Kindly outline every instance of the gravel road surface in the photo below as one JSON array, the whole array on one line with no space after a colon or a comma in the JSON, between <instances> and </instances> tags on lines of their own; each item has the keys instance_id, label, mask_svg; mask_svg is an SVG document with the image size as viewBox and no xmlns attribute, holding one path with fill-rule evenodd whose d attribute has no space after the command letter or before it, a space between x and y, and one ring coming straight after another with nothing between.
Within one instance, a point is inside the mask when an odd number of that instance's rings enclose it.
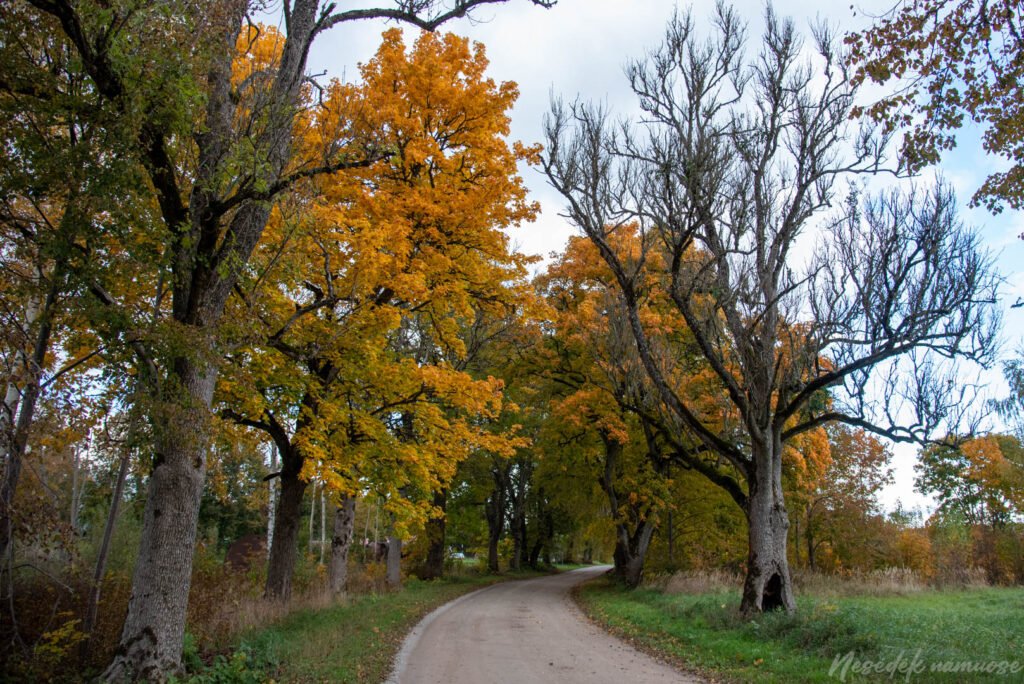
<instances>
[{"instance_id":1,"label":"gravel road surface","mask_svg":"<svg viewBox=\"0 0 1024 684\"><path fill-rule=\"evenodd\" d=\"M535 684L545 682L564 684L634 684L675 683L698 684L700 680L682 673L640 652L588 622L568 595L571 587L608 570L607 566L588 568L537 579L501 583L459 598L428 615L410 634L399 653L389 684Z\"/></svg>"}]
</instances>

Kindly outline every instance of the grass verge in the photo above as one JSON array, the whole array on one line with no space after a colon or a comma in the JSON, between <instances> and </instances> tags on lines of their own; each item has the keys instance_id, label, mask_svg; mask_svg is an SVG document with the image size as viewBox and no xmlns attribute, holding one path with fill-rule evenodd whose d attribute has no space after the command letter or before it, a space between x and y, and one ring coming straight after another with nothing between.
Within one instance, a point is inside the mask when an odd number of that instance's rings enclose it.
<instances>
[{"instance_id":1,"label":"grass verge","mask_svg":"<svg viewBox=\"0 0 1024 684\"><path fill-rule=\"evenodd\" d=\"M640 647L703 673L714 681L761 682L1024 682L1024 588L991 588L960 591L927 591L905 596L850 596L832 597L800 596L797 614L772 613L747 622L738 614L739 592L715 592L692 595L670 594L651 589L628 591L603 579L582 586L576 597L586 613L597 622ZM979 667L992 667L993 671L970 671ZM866 663L875 664L870 672L863 671ZM1012 673L1012 662L1022 669Z\"/></svg>"},{"instance_id":2,"label":"grass verge","mask_svg":"<svg viewBox=\"0 0 1024 684\"><path fill-rule=\"evenodd\" d=\"M255 684L265 682L382 682L389 673L392 661L406 635L419 620L436 608L464 594L497 582L540 576L541 572L509 573L500 576L468 575L432 581L407 580L402 591L356 596L323 609L300 609L267 626L245 633L231 650L205 663L186 646L186 665L191 674L183 680L190 684Z\"/></svg>"}]
</instances>

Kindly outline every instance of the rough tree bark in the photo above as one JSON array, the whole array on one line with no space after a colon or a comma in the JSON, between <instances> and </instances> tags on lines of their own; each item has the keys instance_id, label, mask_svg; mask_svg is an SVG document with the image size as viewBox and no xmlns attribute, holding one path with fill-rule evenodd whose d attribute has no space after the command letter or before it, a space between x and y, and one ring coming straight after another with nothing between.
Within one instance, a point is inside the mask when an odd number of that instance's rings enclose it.
<instances>
[{"instance_id":1,"label":"rough tree bark","mask_svg":"<svg viewBox=\"0 0 1024 684\"><path fill-rule=\"evenodd\" d=\"M744 60L744 25L736 11L719 4L714 17L715 38L700 38L689 13L671 19L661 48L626 71L644 112L643 121L622 125L599 106L554 104L548 120L545 169L550 181L566 199L572 221L585 233L610 269L646 375L669 418L665 435L687 464L726 490L746 510L750 527L750 560L742 605L746 612L795 607L785 549L788 526L781 481L782 446L803 433L837 421L878 432L898 441L922 442L937 430L950 431L963 415L967 393L952 361L988 362L995 332L996 280L975 235L959 221L951 191L941 184L925 192L894 190L866 201L855 191L840 208L836 179L880 171L885 163L889 131L850 126L856 91L834 35L824 27L814 32L815 55L810 61L792 22L766 10L762 52L752 63ZM640 314L647 278L661 282L673 309L682 317L703 365L716 379L736 420L730 431L715 432L708 417L666 370L683 352L645 326ZM815 243L815 256L806 266L793 263L815 217L829 215L826 235ZM636 224L642 253L620 253L613 234ZM686 458L686 443L695 439L708 459Z\"/></svg>"},{"instance_id":2,"label":"rough tree bark","mask_svg":"<svg viewBox=\"0 0 1024 684\"><path fill-rule=\"evenodd\" d=\"M446 552L446 518L447 490L443 489L435 492L432 505L440 511L439 515L428 520L425 526L425 531L428 541L428 548L424 562L416 574L421 579L428 580L443 577Z\"/></svg>"},{"instance_id":3,"label":"rough tree bark","mask_svg":"<svg viewBox=\"0 0 1024 684\"><path fill-rule=\"evenodd\" d=\"M144 514L140 547L133 575L127 615L115 659L103 676L107 681L142 680L163 681L167 674L179 670L199 510L206 469L209 428L209 413L216 377L215 368L183 360L177 364L176 372L188 400L161 407L154 462Z\"/></svg>"},{"instance_id":4,"label":"rough tree bark","mask_svg":"<svg viewBox=\"0 0 1024 684\"><path fill-rule=\"evenodd\" d=\"M329 567L329 584L332 594L339 595L345 592L348 573L348 559L354 530L356 503L356 497L343 495L335 509L332 535L331 540L331 553Z\"/></svg>"},{"instance_id":5,"label":"rough tree bark","mask_svg":"<svg viewBox=\"0 0 1024 684\"><path fill-rule=\"evenodd\" d=\"M168 22L161 5L104 8L105 16L82 16L99 8L66 0L27 0L37 11L54 16L112 120L114 131L131 130L131 140L117 140L117 150L137 150L168 236L163 252L171 266L171 315L189 349L173 352L164 366L154 416L155 454L128 612L117 653L103 678L114 681L146 679L161 681L179 670L199 505L205 478L212 396L218 375L217 331L228 299L265 228L274 198L301 178L351 167L351 159L326 158L320 171L306 169L292 176L284 175L291 153L291 133L313 38L338 23L371 19L392 19L431 30L480 6L504 0L468 0L455 3L401 2L392 7L339 11L316 0L293 0L285 5L286 36L279 61L253 111L246 110L254 101L239 102L231 77L235 45L250 6L246 0L182 5L180 11L202 13ZM139 107L137 101L151 85L123 81L123 74L135 72L120 60L140 58L134 49L120 49L139 37L123 35L139 25L151 26L161 22L168 26L167 40L197 41L196 33L175 33L170 27L197 26L204 49L181 45L181 55L195 55L205 82L197 84L205 112L186 112L179 92L166 92L166 103L155 99ZM179 136L195 141L194 165L184 171L171 142ZM193 131L176 131L183 114L202 122ZM253 159L245 170L236 168L240 146ZM191 73L192 63L180 71Z\"/></svg>"},{"instance_id":6,"label":"rough tree bark","mask_svg":"<svg viewBox=\"0 0 1024 684\"><path fill-rule=\"evenodd\" d=\"M387 541L386 576L386 581L389 588L394 589L400 589L402 585L401 574L401 566L402 540L393 534L388 536Z\"/></svg>"},{"instance_id":7,"label":"rough tree bark","mask_svg":"<svg viewBox=\"0 0 1024 684\"><path fill-rule=\"evenodd\" d=\"M492 476L495 484L485 504L485 511L488 527L488 571L492 573L500 572L498 547L504 530L507 497L508 467L507 463L492 467Z\"/></svg>"},{"instance_id":8,"label":"rough tree bark","mask_svg":"<svg viewBox=\"0 0 1024 684\"><path fill-rule=\"evenodd\" d=\"M297 553L302 504L308 482L300 476L304 459L292 445L288 445L280 451L281 461L280 483L274 520L273 542L269 552L265 597L285 601L291 598L292 582Z\"/></svg>"},{"instance_id":9,"label":"rough tree bark","mask_svg":"<svg viewBox=\"0 0 1024 684\"><path fill-rule=\"evenodd\" d=\"M781 486L781 461L782 447L781 442L776 445L778 450L772 453L771 444L759 447L769 451L765 454L758 454L756 458L757 470L755 477L749 480L749 493L747 498L748 544L747 572L744 583L740 610L746 614L782 609L793 612L796 606L787 555L787 538L789 522Z\"/></svg>"}]
</instances>

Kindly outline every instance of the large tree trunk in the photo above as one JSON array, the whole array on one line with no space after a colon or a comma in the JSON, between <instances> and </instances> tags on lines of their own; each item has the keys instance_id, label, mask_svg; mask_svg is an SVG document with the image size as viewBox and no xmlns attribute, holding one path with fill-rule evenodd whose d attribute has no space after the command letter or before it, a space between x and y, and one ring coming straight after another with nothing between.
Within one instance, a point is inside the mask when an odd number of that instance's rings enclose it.
<instances>
[{"instance_id":1,"label":"large tree trunk","mask_svg":"<svg viewBox=\"0 0 1024 684\"><path fill-rule=\"evenodd\" d=\"M529 567L536 569L539 567L539 561L541 552L544 546L544 540L543 536L538 535L531 548L529 553L528 560Z\"/></svg>"},{"instance_id":2,"label":"large tree trunk","mask_svg":"<svg viewBox=\"0 0 1024 684\"><path fill-rule=\"evenodd\" d=\"M494 468L492 472L494 483L494 487L485 504L485 510L488 526L488 570L492 573L498 573L500 569L498 547L504 529L507 473L503 468Z\"/></svg>"},{"instance_id":3,"label":"large tree trunk","mask_svg":"<svg viewBox=\"0 0 1024 684\"><path fill-rule=\"evenodd\" d=\"M344 593L347 580L348 558L354 531L356 496L342 496L339 503L335 509L329 569L329 584L332 594L337 595Z\"/></svg>"},{"instance_id":4,"label":"large tree trunk","mask_svg":"<svg viewBox=\"0 0 1024 684\"><path fill-rule=\"evenodd\" d=\"M293 575L297 552L298 533L301 520L301 510L304 493L308 483L301 476L303 459L293 447L281 452L282 464L277 508L274 519L273 543L269 551L267 578L265 588L265 597L274 599L287 600L291 597Z\"/></svg>"},{"instance_id":5,"label":"large tree trunk","mask_svg":"<svg viewBox=\"0 0 1024 684\"><path fill-rule=\"evenodd\" d=\"M179 671L200 503L204 483L209 436L210 408L217 370L211 365L199 366L196 362L182 359L176 363L174 377L186 395L183 400L164 404L154 422L157 427L156 451L144 515L139 553L135 566L127 615L116 657L102 677L109 681L142 680L164 681L167 675Z\"/></svg>"},{"instance_id":6,"label":"large tree trunk","mask_svg":"<svg viewBox=\"0 0 1024 684\"><path fill-rule=\"evenodd\" d=\"M647 552L656 527L654 523L651 510L644 510L635 505L623 506L616 485L616 479L622 454L622 444L606 435L602 435L605 448L605 464L600 483L609 501L610 509L615 517L616 543L613 555L614 566L613 574L631 588L638 587L642 579L643 568ZM629 511L628 517L623 518L623 508Z\"/></svg>"},{"instance_id":7,"label":"large tree trunk","mask_svg":"<svg viewBox=\"0 0 1024 684\"><path fill-rule=\"evenodd\" d=\"M402 587L401 576L401 564L402 542L400 538L392 534L387 538L387 570L386 579L388 587L392 589L398 589Z\"/></svg>"},{"instance_id":8,"label":"large tree trunk","mask_svg":"<svg viewBox=\"0 0 1024 684\"><path fill-rule=\"evenodd\" d=\"M620 523L616 525L616 543L613 555L614 564L613 575L619 578L628 587L635 588L640 585L643 575L643 570L647 552L656 527L649 517L638 525L637 529L631 535L628 524Z\"/></svg>"},{"instance_id":9,"label":"large tree trunk","mask_svg":"<svg viewBox=\"0 0 1024 684\"><path fill-rule=\"evenodd\" d=\"M796 607L787 555L787 536L789 525L782 487L781 466L782 444L777 441L774 445L754 445L755 464L753 470L754 478L750 483L747 509L748 527L748 560L740 611L747 615L780 609L792 612Z\"/></svg>"},{"instance_id":10,"label":"large tree trunk","mask_svg":"<svg viewBox=\"0 0 1024 684\"><path fill-rule=\"evenodd\" d=\"M425 560L417 575L421 579L427 580L441 578L444 573L444 568L446 544L446 514L447 490L442 489L433 495L433 504L441 514L428 520L425 526L425 531L428 541L428 547Z\"/></svg>"}]
</instances>

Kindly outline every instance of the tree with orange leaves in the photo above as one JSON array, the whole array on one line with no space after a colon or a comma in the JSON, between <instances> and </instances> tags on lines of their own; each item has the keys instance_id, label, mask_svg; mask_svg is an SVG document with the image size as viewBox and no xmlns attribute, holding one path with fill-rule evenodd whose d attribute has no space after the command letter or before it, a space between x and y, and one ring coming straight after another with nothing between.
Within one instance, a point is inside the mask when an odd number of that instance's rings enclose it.
<instances>
[{"instance_id":1,"label":"tree with orange leaves","mask_svg":"<svg viewBox=\"0 0 1024 684\"><path fill-rule=\"evenodd\" d=\"M826 544L835 550L841 547L851 550L846 556L871 556L871 550L857 545L858 534L870 517L879 514L878 491L893 480L890 467L891 451L879 438L862 429L854 429L841 424L832 424L818 433L810 432L802 435L809 444L805 445L801 458L805 463L789 491L789 497L797 509L794 543L798 556L800 546L804 547L807 567L815 569L819 549Z\"/></svg>"},{"instance_id":2,"label":"tree with orange leaves","mask_svg":"<svg viewBox=\"0 0 1024 684\"><path fill-rule=\"evenodd\" d=\"M671 467L696 470L724 489L742 509L747 499L737 472L673 428L671 417L645 373L623 313L624 301L613 274L592 242L574 236L563 253L537 281L554 313L553 333L543 354L545 369L553 394L552 413L557 425L583 442L590 457L574 467L590 467L608 501L616 531L615 572L628 586L637 586L641 581L645 557L658 524L670 505ZM720 398L721 393L695 350L685 322L672 310L655 277L642 283L640 315L659 347L678 349L673 357L662 357L666 374L677 391L691 398L698 406L703 419L723 435L729 431L730 417ZM637 258L642 250L641 236L634 227L626 226L615 234L612 248L624 259Z\"/></svg>"},{"instance_id":3,"label":"tree with orange leaves","mask_svg":"<svg viewBox=\"0 0 1024 684\"><path fill-rule=\"evenodd\" d=\"M282 456L281 485L267 579L267 596L288 598L294 561L300 508L307 482L315 475L343 500L369 487L382 496L401 527L426 516L433 492L446 486L458 462L476 448L499 453L515 447L516 439L479 428L480 421L501 411L501 383L491 378L474 379L458 367L468 351L464 322L506 315L521 307L526 258L511 252L505 229L532 218L535 211L516 172L517 161L535 159L536 149L507 143L508 111L517 96L516 86L487 79L484 48L452 35L423 34L408 51L397 28L386 32L375 58L360 68L360 84L331 83L296 135L312 151L328 140L347 141L387 156L374 164L302 183L288 200L279 204L252 261L253 273L240 279L235 302L238 346L219 387L225 415L269 434ZM273 30L252 34L253 51L277 41Z\"/></svg>"},{"instance_id":4,"label":"tree with orange leaves","mask_svg":"<svg viewBox=\"0 0 1024 684\"><path fill-rule=\"evenodd\" d=\"M913 172L938 161L943 153L956 147L956 133L969 121L982 127L982 146L986 153L1011 161L1010 168L991 174L975 193L972 202L999 213L1006 204L1015 209L1024 208L1024 135L1022 131L1021 107L1024 102L1024 45L1021 6L1016 0L902 0L878 18L869 29L845 37L851 63L856 67L855 82L898 83L898 87L871 105L854 109L854 113L882 123L891 130L905 130L901 152L904 164Z\"/></svg>"},{"instance_id":5,"label":"tree with orange leaves","mask_svg":"<svg viewBox=\"0 0 1024 684\"><path fill-rule=\"evenodd\" d=\"M992 434L962 441L931 445L921 451L915 484L919 491L937 496L940 511L957 514L970 524L993 526L1003 524L1024 515L1024 452L1019 441L1013 436Z\"/></svg>"}]
</instances>

